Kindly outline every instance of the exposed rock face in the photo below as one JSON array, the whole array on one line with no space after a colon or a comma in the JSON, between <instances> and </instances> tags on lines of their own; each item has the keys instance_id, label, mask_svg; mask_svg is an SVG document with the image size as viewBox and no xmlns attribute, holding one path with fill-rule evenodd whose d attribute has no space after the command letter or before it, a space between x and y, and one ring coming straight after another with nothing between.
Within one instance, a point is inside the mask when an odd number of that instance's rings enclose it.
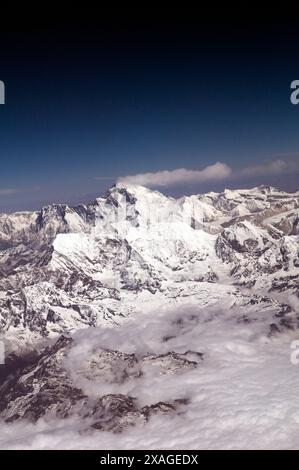
<instances>
[{"instance_id":1,"label":"exposed rock face","mask_svg":"<svg viewBox=\"0 0 299 470\"><path fill-rule=\"evenodd\" d=\"M200 353L195 353L191 351L188 351L183 354L179 354L174 352L170 352L166 354L154 355L148 355L143 358L143 361L147 364L161 368L160 369L160 373L165 374L172 374L181 373L189 369L195 368L198 364L198 360L203 358L203 355Z\"/></svg>"},{"instance_id":2,"label":"exposed rock face","mask_svg":"<svg viewBox=\"0 0 299 470\"><path fill-rule=\"evenodd\" d=\"M180 409L186 404L187 400L175 399L170 402L160 402L145 406L138 405L138 397L134 397L123 394L102 394L100 385L97 395L90 397L77 385L73 381L65 364L65 360L72 346L73 340L69 337L60 337L54 344L43 349L40 353L36 351L23 357L10 356L4 366L0 366L0 418L8 422L24 419L34 422L44 416L51 415L60 418L66 418L72 416L78 416L88 421L88 425L101 430L120 432L124 427L148 420L153 414L174 412ZM98 349L93 356L78 366L79 375L91 381L100 378L102 382L113 384L121 384L132 378L137 379L143 375L142 365L149 362L159 367L162 373L179 374L190 368L198 367L198 362L189 360L189 356L202 359L202 354L189 351L184 354L179 354L172 352L162 355L149 355L139 358L134 354L127 354L112 350Z\"/></svg>"},{"instance_id":3,"label":"exposed rock face","mask_svg":"<svg viewBox=\"0 0 299 470\"><path fill-rule=\"evenodd\" d=\"M54 346L46 348L39 356L33 357L24 363L20 362L17 358L8 363L3 373L3 377L0 392L1 401L0 408L0 415L7 421L13 421L17 419L24 418L35 421L49 411L55 412L59 416L67 416L71 408L79 401L85 401L85 397L80 390L73 387L68 377L67 373L62 366L62 362L67 349L70 347L71 340L66 338L61 338Z\"/></svg>"},{"instance_id":4,"label":"exposed rock face","mask_svg":"<svg viewBox=\"0 0 299 470\"><path fill-rule=\"evenodd\" d=\"M131 397L122 395L106 395L99 399L94 408L92 415L92 417L95 421L92 425L93 428L101 430L110 431L118 433L128 426L144 423L150 419L152 415L161 414L165 414L177 412L187 403L176 400L172 403L159 402L149 406L145 406L138 409L135 399Z\"/></svg>"}]
</instances>

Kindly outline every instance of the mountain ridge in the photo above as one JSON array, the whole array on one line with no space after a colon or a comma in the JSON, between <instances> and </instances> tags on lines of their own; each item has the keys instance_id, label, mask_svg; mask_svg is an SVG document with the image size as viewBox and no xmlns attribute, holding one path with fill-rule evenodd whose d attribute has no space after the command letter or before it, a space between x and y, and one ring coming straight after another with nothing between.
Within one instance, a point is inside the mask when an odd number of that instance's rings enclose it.
<instances>
[{"instance_id":1,"label":"mountain ridge","mask_svg":"<svg viewBox=\"0 0 299 470\"><path fill-rule=\"evenodd\" d=\"M60 427L62 422L76 423L83 437L94 431L122 433L133 427L146 431L153 421L167 426L167 415L183 420L194 411L201 417L202 410L200 396L204 397L211 414L219 402L210 402L211 395L218 401L217 387L209 389L210 380L229 391L234 405L240 399L230 387L237 371L235 389L244 394L239 378L249 366L263 377L264 360L274 367L276 380L284 370L286 383L294 376L285 363L285 352L277 348L292 338L299 326L299 193L286 193L264 186L247 190L227 190L221 193L213 192L174 199L144 187L116 185L89 205L69 206L56 204L44 207L40 212L0 216L0 338L6 347L6 364L0 367L0 419L5 423L21 422L40 423L43 419ZM256 408L255 397L259 391L247 397L241 412L245 414L249 402L254 415ZM276 397L266 377L263 385L275 402ZM271 363L271 351L279 352L279 365Z\"/></svg>"},{"instance_id":2,"label":"mountain ridge","mask_svg":"<svg viewBox=\"0 0 299 470\"><path fill-rule=\"evenodd\" d=\"M89 205L70 206L57 204L46 206L38 212L15 213L9 216L0 215L0 323L2 333L13 338L15 333L46 336L58 334L84 326L108 323L117 324L140 308L138 303L167 302L175 297L180 286L181 298L190 297L206 283L213 283L226 287L233 285L238 289L255 287L255 294L262 295L290 289L290 294L296 293L295 281L299 276L298 244L299 222L299 193L282 192L273 187L265 186L241 190L226 190L221 193L212 192L175 199L141 186L117 184Z\"/></svg>"}]
</instances>

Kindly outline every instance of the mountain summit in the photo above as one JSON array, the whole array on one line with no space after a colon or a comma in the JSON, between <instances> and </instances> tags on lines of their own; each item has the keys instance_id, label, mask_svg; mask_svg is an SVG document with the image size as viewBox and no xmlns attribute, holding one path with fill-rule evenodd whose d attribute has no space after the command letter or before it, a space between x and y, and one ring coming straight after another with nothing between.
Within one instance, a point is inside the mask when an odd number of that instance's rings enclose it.
<instances>
[{"instance_id":1,"label":"mountain summit","mask_svg":"<svg viewBox=\"0 0 299 470\"><path fill-rule=\"evenodd\" d=\"M0 325L2 334L14 344L35 342L39 338L52 337L89 326L108 324L120 324L125 318L150 309L153 304L160 305L189 302L214 302L218 296L231 296L232 291L241 304L245 294L259 296L272 305L276 304L270 293L296 290L299 272L298 245L299 223L299 193L284 193L272 187L264 186L246 190L226 190L220 194L213 192L174 199L141 186L116 184L92 204L73 207L65 205L50 205L37 212L24 212L0 216ZM290 322L295 321L290 313Z\"/></svg>"}]
</instances>

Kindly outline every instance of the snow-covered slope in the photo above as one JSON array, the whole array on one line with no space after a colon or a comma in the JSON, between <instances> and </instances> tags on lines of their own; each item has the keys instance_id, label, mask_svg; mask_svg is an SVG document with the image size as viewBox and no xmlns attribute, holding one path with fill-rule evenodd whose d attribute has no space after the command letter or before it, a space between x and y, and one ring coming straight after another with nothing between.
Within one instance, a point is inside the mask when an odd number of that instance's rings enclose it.
<instances>
[{"instance_id":1,"label":"snow-covered slope","mask_svg":"<svg viewBox=\"0 0 299 470\"><path fill-rule=\"evenodd\" d=\"M194 381L200 376L209 381L205 373L201 374L202 367L210 367L210 378L224 347L246 359L238 369L241 374L248 361L256 364L257 354L269 345L275 350L278 338L291 338L299 325L298 294L299 266L299 193L286 193L264 186L246 190L226 190L222 193L201 194L175 199L140 186L126 186L119 184L109 189L106 194L87 206L70 207L63 205L46 206L40 212L0 215L0 331L8 352L14 352L0 378L0 399L2 394L0 416L8 422L25 417L34 421L49 413L61 417L62 410L69 410L65 416L80 421L83 427L110 430L121 430L132 424L145 425L154 414L182 413L193 408L198 415ZM157 380L157 389L165 390L165 383L159 377L166 371L172 374L190 373L191 389L179 394L177 384L170 394L144 399L145 391L140 378ZM88 349L86 338L99 338L88 356L76 357L76 352ZM110 344L113 331L125 331L125 344ZM136 333L143 337L143 324L146 331L146 340L141 347L135 337ZM106 422L105 414L111 416L111 409L116 410L112 421ZM213 328L217 328L218 342L212 341ZM21 357L29 349L37 350L33 355ZM227 386L228 374L224 374L221 386ZM59 390L58 398L52 395L52 388ZM77 338L74 344L69 338L70 334ZM49 403L40 409L39 402ZM15 370L14 378L10 376L10 370ZM159 314L167 319L161 322Z\"/></svg>"},{"instance_id":2,"label":"snow-covered slope","mask_svg":"<svg viewBox=\"0 0 299 470\"><path fill-rule=\"evenodd\" d=\"M40 213L19 213L0 217L0 324L5 337L31 341L39 337L53 336L88 326L109 323L120 324L125 317L157 305L196 299L212 283L217 289L212 288L207 300L213 302L219 291L230 296L232 284L241 297L242 289L254 287L254 294L272 299L271 292L296 291L296 280L299 274L298 239L295 227L298 214L299 193L287 194L270 187L263 187L186 197L176 200L142 187L117 185L89 206L68 207L56 205L43 208ZM287 224L282 222L284 212L288 220Z\"/></svg>"}]
</instances>

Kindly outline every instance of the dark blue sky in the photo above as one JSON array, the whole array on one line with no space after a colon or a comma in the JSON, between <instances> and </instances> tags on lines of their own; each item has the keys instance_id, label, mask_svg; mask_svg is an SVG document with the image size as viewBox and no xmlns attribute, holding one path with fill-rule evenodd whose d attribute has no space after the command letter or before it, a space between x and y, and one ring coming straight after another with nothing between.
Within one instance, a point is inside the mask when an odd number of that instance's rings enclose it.
<instances>
[{"instance_id":1,"label":"dark blue sky","mask_svg":"<svg viewBox=\"0 0 299 470\"><path fill-rule=\"evenodd\" d=\"M298 27L294 24L273 24L212 20L191 14L178 20L173 18L150 20L142 18L128 20L120 13L74 24L63 21L55 25L47 23L28 31L23 28L9 29L0 33L0 78L6 84L6 104L0 107L0 211L36 207L49 201L70 201L85 200L108 187L120 176L180 168L199 169L219 161L229 165L238 176L222 182L165 188L166 192L177 193L263 183L274 183L295 190L299 185L297 166L299 162L299 108L290 103L290 81L299 78ZM240 169L278 158L288 163L282 174L266 174L249 177L240 176Z\"/></svg>"}]
</instances>

